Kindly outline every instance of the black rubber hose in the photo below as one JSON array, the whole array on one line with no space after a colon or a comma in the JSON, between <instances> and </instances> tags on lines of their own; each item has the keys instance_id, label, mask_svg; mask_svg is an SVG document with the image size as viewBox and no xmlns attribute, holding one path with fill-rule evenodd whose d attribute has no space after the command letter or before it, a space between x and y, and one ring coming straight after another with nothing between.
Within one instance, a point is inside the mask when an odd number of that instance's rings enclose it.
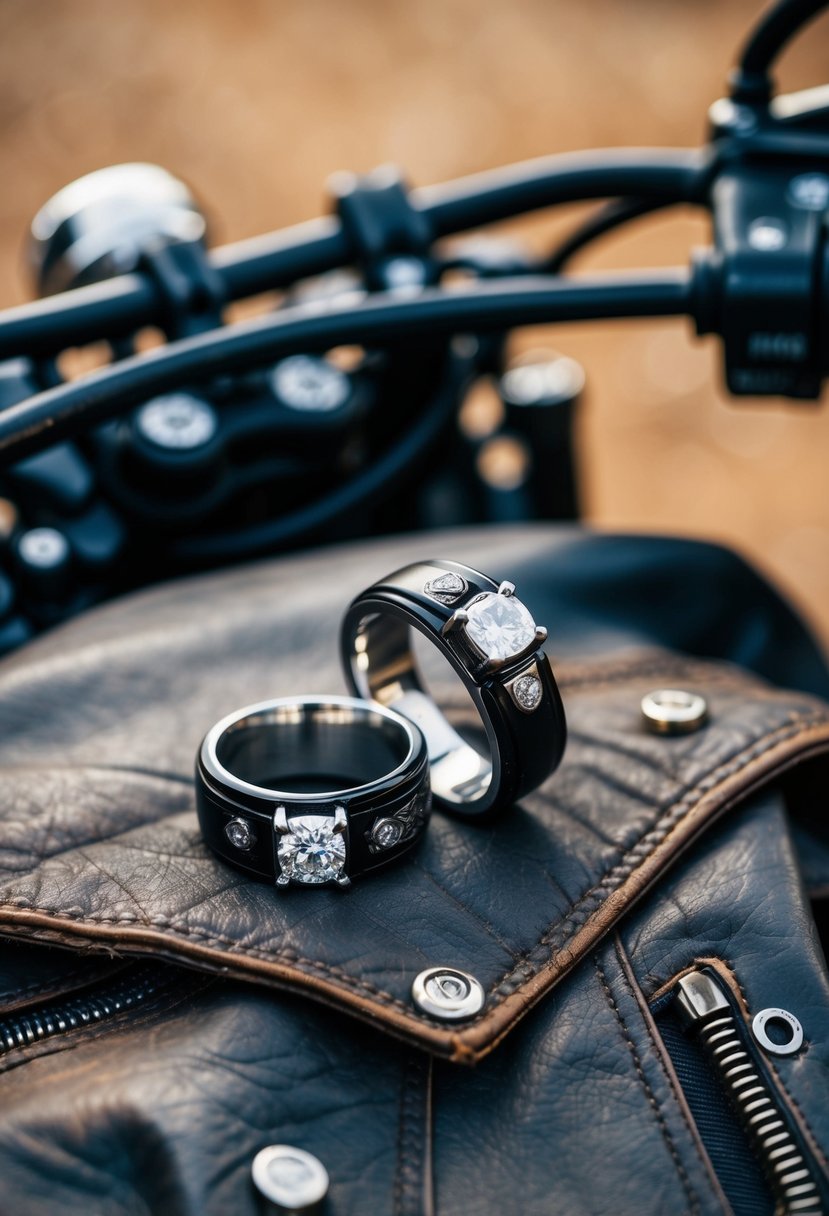
<instances>
[{"instance_id":1,"label":"black rubber hose","mask_svg":"<svg viewBox=\"0 0 829 1216\"><path fill-rule=\"evenodd\" d=\"M502 330L524 325L603 318L680 315L690 312L691 279L685 268L645 274L591 276L572 281L541 277L480 283L462 290L427 289L414 299L389 293L370 296L358 304L329 303L301 305L217 331L208 332L121 361L9 407L0 414L0 464L7 464L119 415L135 405L164 391L269 364L290 352L328 349L340 344L360 344L372 347L454 334Z\"/></svg>"},{"instance_id":2,"label":"black rubber hose","mask_svg":"<svg viewBox=\"0 0 829 1216\"><path fill-rule=\"evenodd\" d=\"M162 392L267 364L295 351L332 349L335 345L352 344L380 347L387 343L514 328L554 321L583 321L604 317L685 315L693 297L688 270L664 270L646 275L596 275L572 281L541 277L488 282L453 291L433 287L413 298L388 293L372 295L358 304L304 304L220 330L201 334L104 367L76 381L47 390L0 413L0 463L10 463L107 420Z\"/></svg>"},{"instance_id":3,"label":"black rubber hose","mask_svg":"<svg viewBox=\"0 0 829 1216\"><path fill-rule=\"evenodd\" d=\"M627 195L653 198L665 202L700 201L706 196L714 163L709 150L612 150L555 155L412 192L413 203L425 213L434 239L502 220L531 210L579 200ZM21 355L46 356L70 346L101 339L122 337L157 321L162 305L150 283L138 275L128 275L0 312L0 360ZM298 280L342 266L353 256L337 219L329 217L211 251L208 259L222 277L228 300L288 286Z\"/></svg>"},{"instance_id":4,"label":"black rubber hose","mask_svg":"<svg viewBox=\"0 0 829 1216\"><path fill-rule=\"evenodd\" d=\"M575 255L601 237L632 221L672 205L659 200L633 198L612 200L587 217L574 231L557 245L544 261L540 268L543 273L560 274Z\"/></svg>"},{"instance_id":5,"label":"black rubber hose","mask_svg":"<svg viewBox=\"0 0 829 1216\"><path fill-rule=\"evenodd\" d=\"M713 151L609 149L598 152L574 152L530 161L490 172L473 175L448 184L424 188L414 192L416 203L426 212L436 237L467 229L483 226L543 207L584 200L625 196L646 197L668 201L701 202L706 196L716 162Z\"/></svg>"},{"instance_id":6,"label":"black rubber hose","mask_svg":"<svg viewBox=\"0 0 829 1216\"><path fill-rule=\"evenodd\" d=\"M170 555L177 564L203 566L242 560L275 550L321 532L325 526L359 507L367 507L400 486L400 482L437 441L457 407L463 376L460 363L455 360L426 409L418 415L407 431L360 473L321 497L284 516L220 535L189 537L171 544Z\"/></svg>"},{"instance_id":7,"label":"black rubber hose","mask_svg":"<svg viewBox=\"0 0 829 1216\"><path fill-rule=\"evenodd\" d=\"M770 74L773 63L791 39L829 4L829 0L780 0L766 11L748 38L739 57L738 65L731 77L731 95L737 102L762 103L769 101L774 89Z\"/></svg>"}]
</instances>

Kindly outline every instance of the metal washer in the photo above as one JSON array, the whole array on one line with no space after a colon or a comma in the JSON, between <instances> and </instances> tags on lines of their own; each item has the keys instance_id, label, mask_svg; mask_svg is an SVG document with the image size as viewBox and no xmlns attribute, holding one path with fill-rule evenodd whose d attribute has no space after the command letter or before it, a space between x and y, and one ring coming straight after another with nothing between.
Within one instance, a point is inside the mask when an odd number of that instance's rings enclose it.
<instances>
[{"instance_id":1,"label":"metal washer","mask_svg":"<svg viewBox=\"0 0 829 1216\"><path fill-rule=\"evenodd\" d=\"M757 1042L768 1052L775 1055L785 1056L793 1054L801 1048L804 1040L804 1035L802 1027L798 1019L788 1011L781 1008L770 1007L760 1011L755 1015L752 1021L752 1031ZM791 1032L791 1037L786 1043L778 1043L771 1039L766 1030L766 1024L771 1021L777 1021L785 1023Z\"/></svg>"}]
</instances>

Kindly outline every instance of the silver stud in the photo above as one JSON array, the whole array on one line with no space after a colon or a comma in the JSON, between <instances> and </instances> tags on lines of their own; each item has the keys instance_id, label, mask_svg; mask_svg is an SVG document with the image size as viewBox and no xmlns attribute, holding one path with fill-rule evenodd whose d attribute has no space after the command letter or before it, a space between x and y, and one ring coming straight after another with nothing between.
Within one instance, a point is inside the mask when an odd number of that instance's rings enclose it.
<instances>
[{"instance_id":1,"label":"silver stud","mask_svg":"<svg viewBox=\"0 0 829 1216\"><path fill-rule=\"evenodd\" d=\"M755 219L749 226L747 236L748 243L752 249L763 252L771 252L778 251L784 248L788 240L788 231L784 222L776 216L765 216Z\"/></svg>"},{"instance_id":2,"label":"silver stud","mask_svg":"<svg viewBox=\"0 0 829 1216\"><path fill-rule=\"evenodd\" d=\"M701 728L708 720L708 709L706 701L702 696L688 691L675 689L660 689L647 694L641 701L641 710L645 726L651 733L666 735L675 735L691 733Z\"/></svg>"},{"instance_id":3,"label":"silver stud","mask_svg":"<svg viewBox=\"0 0 829 1216\"><path fill-rule=\"evenodd\" d=\"M329 1187L328 1174L321 1162L309 1152L287 1145L274 1145L261 1149L252 1162L252 1177L255 1187L267 1202L267 1210L272 1216L297 1213L312 1214L320 1211Z\"/></svg>"},{"instance_id":4,"label":"silver stud","mask_svg":"<svg viewBox=\"0 0 829 1216\"><path fill-rule=\"evenodd\" d=\"M234 818L225 825L225 834L230 843L238 850L247 851L251 849L256 840L256 835L250 823L242 818Z\"/></svg>"},{"instance_id":5,"label":"silver stud","mask_svg":"<svg viewBox=\"0 0 829 1216\"><path fill-rule=\"evenodd\" d=\"M802 1026L797 1018L789 1012L780 1008L767 1008L757 1013L752 1022L752 1031L756 1040L768 1053L784 1056L793 1054L799 1050L803 1043L804 1037ZM783 1042L776 1042L769 1037L766 1027L769 1022L781 1024L786 1028L787 1039Z\"/></svg>"},{"instance_id":6,"label":"silver stud","mask_svg":"<svg viewBox=\"0 0 829 1216\"><path fill-rule=\"evenodd\" d=\"M207 445L214 437L218 428L218 415L208 402L188 393L174 393L152 399L141 407L135 417L136 426L143 438L158 447L168 451L191 451Z\"/></svg>"},{"instance_id":7,"label":"silver stud","mask_svg":"<svg viewBox=\"0 0 829 1216\"><path fill-rule=\"evenodd\" d=\"M412 986L412 999L421 1011L437 1019L451 1021L468 1019L479 1013L484 1006L486 998L483 987L475 977L457 969L445 967L432 967L423 971L416 977Z\"/></svg>"}]
</instances>

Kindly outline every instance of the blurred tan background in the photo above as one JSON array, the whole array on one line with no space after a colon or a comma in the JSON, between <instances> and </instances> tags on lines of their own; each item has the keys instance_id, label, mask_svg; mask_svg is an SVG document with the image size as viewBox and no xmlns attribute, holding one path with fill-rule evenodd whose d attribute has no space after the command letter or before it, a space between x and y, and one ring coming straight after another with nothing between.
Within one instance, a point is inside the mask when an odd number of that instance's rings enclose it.
<instances>
[{"instance_id":1,"label":"blurred tan background","mask_svg":"<svg viewBox=\"0 0 829 1216\"><path fill-rule=\"evenodd\" d=\"M707 104L719 95L733 53L759 5L740 0L349 0L0 0L0 307L29 297L23 254L26 226L42 200L69 180L110 162L156 161L186 179L210 209L215 240L228 241L313 216L324 207L324 180L337 167L363 171L390 159L404 167L412 184L423 184L551 151L608 145L695 145L703 136ZM773 575L829 640L829 408L725 400L716 342L697 342L684 321L563 327L522 337L523 344L551 343L585 363L590 391L581 423L581 454L589 520L602 528L672 531L715 538L737 546ZM689 245L706 240L706 224L693 216L643 221L580 259L574 268L685 263ZM829 22L822 18L785 56L778 76L783 88L797 88L829 80ZM574 212L511 226L540 249L575 218Z\"/></svg>"}]
</instances>

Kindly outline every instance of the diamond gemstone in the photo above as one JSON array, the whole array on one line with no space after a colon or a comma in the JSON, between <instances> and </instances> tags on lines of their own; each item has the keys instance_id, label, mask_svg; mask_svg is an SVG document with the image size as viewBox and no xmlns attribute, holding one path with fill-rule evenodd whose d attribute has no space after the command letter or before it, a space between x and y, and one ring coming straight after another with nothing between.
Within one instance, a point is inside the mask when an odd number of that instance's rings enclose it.
<instances>
[{"instance_id":1,"label":"diamond gemstone","mask_svg":"<svg viewBox=\"0 0 829 1216\"><path fill-rule=\"evenodd\" d=\"M424 588L427 594L443 603L452 603L465 593L467 589L467 583L462 577L452 572L447 572L429 581Z\"/></svg>"},{"instance_id":2,"label":"diamond gemstone","mask_svg":"<svg viewBox=\"0 0 829 1216\"><path fill-rule=\"evenodd\" d=\"M513 595L487 593L467 607L468 619L464 626L467 634L488 660L506 660L526 650L535 640L535 622L526 607Z\"/></svg>"},{"instance_id":3,"label":"diamond gemstone","mask_svg":"<svg viewBox=\"0 0 829 1216\"><path fill-rule=\"evenodd\" d=\"M529 712L535 710L541 702L543 692L541 683L536 675L524 675L515 681L512 687L513 696L520 707Z\"/></svg>"},{"instance_id":4,"label":"diamond gemstone","mask_svg":"<svg viewBox=\"0 0 829 1216\"><path fill-rule=\"evenodd\" d=\"M255 834L249 823L242 819L234 819L225 825L225 833L227 838L234 847L240 850L246 851L250 849L255 841Z\"/></svg>"},{"instance_id":5,"label":"diamond gemstone","mask_svg":"<svg viewBox=\"0 0 829 1216\"><path fill-rule=\"evenodd\" d=\"M405 830L405 826L400 820L393 818L385 818L377 821L371 832L371 842L379 849L388 849L400 842Z\"/></svg>"},{"instance_id":6,"label":"diamond gemstone","mask_svg":"<svg viewBox=\"0 0 829 1216\"><path fill-rule=\"evenodd\" d=\"M332 816L304 815L288 819L289 831L280 836L277 846L277 854L282 874L296 882L307 884L318 884L336 880L343 872L346 859L346 843L344 834L335 830L335 820Z\"/></svg>"}]
</instances>

